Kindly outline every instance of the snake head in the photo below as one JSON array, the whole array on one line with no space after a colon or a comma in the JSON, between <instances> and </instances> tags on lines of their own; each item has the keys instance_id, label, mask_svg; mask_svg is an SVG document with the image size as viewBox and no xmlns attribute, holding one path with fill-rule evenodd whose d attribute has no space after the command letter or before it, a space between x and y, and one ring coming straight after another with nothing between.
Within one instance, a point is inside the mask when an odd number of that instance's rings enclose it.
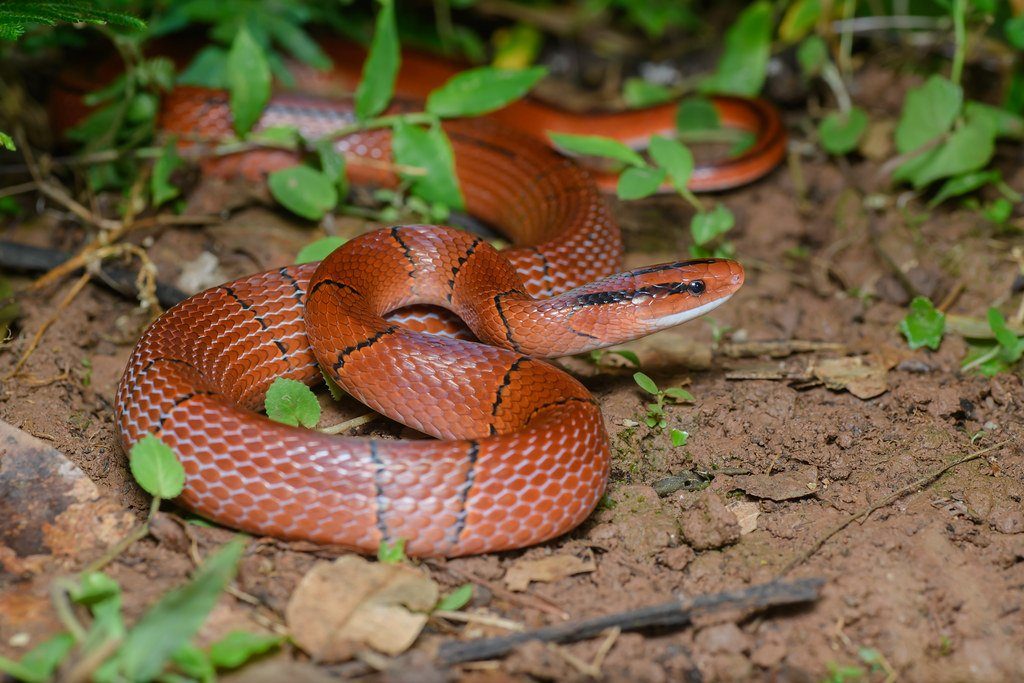
<instances>
[{"instance_id":1,"label":"snake head","mask_svg":"<svg viewBox=\"0 0 1024 683\"><path fill-rule=\"evenodd\" d=\"M744 281L744 269L738 262L727 259L712 259L708 258L671 263L639 269L631 272L632 280L632 296L630 302L635 308L636 319L644 324L648 333L681 324L707 313L724 303L741 287Z\"/></svg>"}]
</instances>

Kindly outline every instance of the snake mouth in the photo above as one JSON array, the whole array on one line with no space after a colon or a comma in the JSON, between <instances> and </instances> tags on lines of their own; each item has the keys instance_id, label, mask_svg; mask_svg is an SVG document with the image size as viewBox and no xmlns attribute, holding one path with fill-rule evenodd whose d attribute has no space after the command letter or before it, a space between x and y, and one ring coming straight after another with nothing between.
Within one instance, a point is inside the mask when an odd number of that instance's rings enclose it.
<instances>
[{"instance_id":1,"label":"snake mouth","mask_svg":"<svg viewBox=\"0 0 1024 683\"><path fill-rule=\"evenodd\" d=\"M654 318L648 319L647 323L652 326L652 330L658 330L682 324L706 314L722 305L732 297L734 293L730 293L715 299L689 309L666 315Z\"/></svg>"}]
</instances>

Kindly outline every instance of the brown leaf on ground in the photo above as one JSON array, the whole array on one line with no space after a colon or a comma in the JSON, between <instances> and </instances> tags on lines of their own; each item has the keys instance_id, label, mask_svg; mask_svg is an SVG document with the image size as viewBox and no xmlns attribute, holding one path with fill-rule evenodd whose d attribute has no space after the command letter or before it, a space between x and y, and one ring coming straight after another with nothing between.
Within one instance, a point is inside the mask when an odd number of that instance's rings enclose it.
<instances>
[{"instance_id":1,"label":"brown leaf on ground","mask_svg":"<svg viewBox=\"0 0 1024 683\"><path fill-rule=\"evenodd\" d=\"M818 469L814 466L806 467L772 475L764 474L756 474L737 476L732 477L733 488L741 490L748 495L758 498L780 501L800 498L814 494L817 490Z\"/></svg>"},{"instance_id":2,"label":"brown leaf on ground","mask_svg":"<svg viewBox=\"0 0 1024 683\"><path fill-rule=\"evenodd\" d=\"M349 659L360 649L367 647L392 656L402 653L412 645L428 619L428 613L438 602L438 587L424 572L406 565L374 563L352 554L339 558L332 563L322 562L314 566L302 579L293 594L286 609L286 620L295 643L318 661L333 662Z\"/></svg>"},{"instance_id":3,"label":"brown leaf on ground","mask_svg":"<svg viewBox=\"0 0 1024 683\"><path fill-rule=\"evenodd\" d=\"M880 395L888 390L888 370L884 365L870 358L857 356L818 360L813 369L813 374L829 388L835 390L846 390L860 399L868 399Z\"/></svg>"},{"instance_id":4,"label":"brown leaf on ground","mask_svg":"<svg viewBox=\"0 0 1024 683\"><path fill-rule=\"evenodd\" d=\"M726 508L734 514L740 527L740 535L744 535L748 534L757 529L757 519L760 514L760 506L756 503L745 501L735 501L728 504Z\"/></svg>"},{"instance_id":5,"label":"brown leaf on ground","mask_svg":"<svg viewBox=\"0 0 1024 683\"><path fill-rule=\"evenodd\" d=\"M513 563L506 573L504 580L508 588L513 591L522 592L527 589L531 581L546 582L553 582L576 574L593 572L597 568L592 552L588 551L584 557L566 554L554 555L539 559L520 559Z\"/></svg>"}]
</instances>

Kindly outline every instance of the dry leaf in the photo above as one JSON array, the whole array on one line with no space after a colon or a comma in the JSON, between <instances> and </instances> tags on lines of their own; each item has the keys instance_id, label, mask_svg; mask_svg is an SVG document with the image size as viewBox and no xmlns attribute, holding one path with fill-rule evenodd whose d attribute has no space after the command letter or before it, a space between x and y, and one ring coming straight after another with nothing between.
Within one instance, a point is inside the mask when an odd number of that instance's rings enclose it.
<instances>
[{"instance_id":1,"label":"dry leaf","mask_svg":"<svg viewBox=\"0 0 1024 683\"><path fill-rule=\"evenodd\" d=\"M590 551L582 558L575 555L554 555L537 560L521 559L513 563L506 573L504 580L509 590L519 592L525 591L531 581L548 582L553 582L572 575L596 571L596 563Z\"/></svg>"},{"instance_id":2,"label":"dry leaf","mask_svg":"<svg viewBox=\"0 0 1024 683\"><path fill-rule=\"evenodd\" d=\"M733 477L732 482L734 487L743 491L750 496L777 501L799 498L814 494L817 490L817 467L810 466L805 468L781 473L775 475L757 474L737 476Z\"/></svg>"},{"instance_id":3,"label":"dry leaf","mask_svg":"<svg viewBox=\"0 0 1024 683\"><path fill-rule=\"evenodd\" d=\"M829 388L835 390L846 390L858 398L869 399L884 393L888 388L888 372L885 367L870 359L858 356L819 360L813 369L813 374Z\"/></svg>"},{"instance_id":4,"label":"dry leaf","mask_svg":"<svg viewBox=\"0 0 1024 683\"><path fill-rule=\"evenodd\" d=\"M760 513L760 509L757 503L746 501L734 501L726 506L735 516L739 525L741 535L748 534L757 529L757 519Z\"/></svg>"},{"instance_id":5,"label":"dry leaf","mask_svg":"<svg viewBox=\"0 0 1024 683\"><path fill-rule=\"evenodd\" d=\"M419 635L438 599L438 586L423 572L407 565L374 563L353 555L340 557L332 563L320 562L303 577L291 598L286 609L286 620L294 642L318 661L333 662L351 658L358 649L366 647L394 656L406 651Z\"/></svg>"}]
</instances>

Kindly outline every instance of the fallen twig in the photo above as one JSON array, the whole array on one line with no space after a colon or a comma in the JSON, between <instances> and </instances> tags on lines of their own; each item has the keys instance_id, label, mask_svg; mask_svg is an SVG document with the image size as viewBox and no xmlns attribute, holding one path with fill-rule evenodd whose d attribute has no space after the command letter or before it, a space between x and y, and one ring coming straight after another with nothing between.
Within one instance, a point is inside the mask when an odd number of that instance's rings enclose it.
<instances>
[{"instance_id":1,"label":"fallen twig","mask_svg":"<svg viewBox=\"0 0 1024 683\"><path fill-rule=\"evenodd\" d=\"M65 263L72 257L67 252L0 240L0 269L33 272L49 271ZM113 266L102 266L96 271L97 281L102 282L113 290L130 298L138 298L140 293L136 285L137 273L130 270ZM183 300L187 295L178 288L158 280L155 285L156 300L163 308L168 308ZM87 258L83 257L81 267L67 271L69 275L87 265Z\"/></svg>"},{"instance_id":2,"label":"fallen twig","mask_svg":"<svg viewBox=\"0 0 1024 683\"><path fill-rule=\"evenodd\" d=\"M971 461L978 459L984 455L1009 443L1013 439L1007 439L958 459L912 482L879 501L856 513L837 524L820 537L806 550L787 563L779 573L780 578L815 554L828 540L854 522L866 518L875 511L891 504L916 489L929 485L953 468Z\"/></svg>"},{"instance_id":3,"label":"fallen twig","mask_svg":"<svg viewBox=\"0 0 1024 683\"><path fill-rule=\"evenodd\" d=\"M774 606L789 605L813 601L818 598L824 579L811 578L788 582L777 581L750 587L745 589L676 600L662 604L500 637L479 639L463 642L445 642L438 649L438 659L444 664L449 665L504 656L516 647L530 641L554 642L558 643L573 642L598 636L610 629L633 631L651 628L682 627L690 624L695 615L723 609L756 610Z\"/></svg>"}]
</instances>

